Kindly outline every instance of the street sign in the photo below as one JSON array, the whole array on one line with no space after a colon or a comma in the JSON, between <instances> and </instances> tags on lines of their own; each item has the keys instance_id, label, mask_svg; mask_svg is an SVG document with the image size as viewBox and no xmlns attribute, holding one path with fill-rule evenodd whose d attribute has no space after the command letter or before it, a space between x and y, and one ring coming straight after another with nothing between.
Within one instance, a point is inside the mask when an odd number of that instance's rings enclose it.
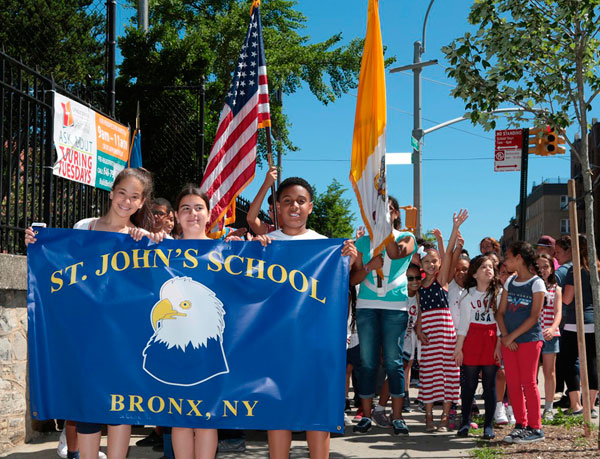
<instances>
[{"instance_id":1,"label":"street sign","mask_svg":"<svg viewBox=\"0 0 600 459\"><path fill-rule=\"evenodd\" d=\"M411 145L414 150L419 151L419 142L413 137L415 136L411 136Z\"/></svg>"},{"instance_id":2,"label":"street sign","mask_svg":"<svg viewBox=\"0 0 600 459\"><path fill-rule=\"evenodd\" d=\"M412 153L387 153L386 151L385 157L386 165L408 165L412 164Z\"/></svg>"},{"instance_id":3,"label":"street sign","mask_svg":"<svg viewBox=\"0 0 600 459\"><path fill-rule=\"evenodd\" d=\"M510 129L508 130L499 130L495 131L495 147L494 172L520 171L522 146L522 129Z\"/></svg>"}]
</instances>

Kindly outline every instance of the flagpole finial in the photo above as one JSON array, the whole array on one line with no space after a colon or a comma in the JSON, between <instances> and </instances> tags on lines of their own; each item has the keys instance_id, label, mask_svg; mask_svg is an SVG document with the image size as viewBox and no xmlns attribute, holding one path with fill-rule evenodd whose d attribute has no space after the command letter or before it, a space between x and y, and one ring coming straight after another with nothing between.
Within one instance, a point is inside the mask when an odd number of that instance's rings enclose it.
<instances>
[{"instance_id":1,"label":"flagpole finial","mask_svg":"<svg viewBox=\"0 0 600 459\"><path fill-rule=\"evenodd\" d=\"M260 0L253 0L250 11L250 14L251 16L255 7L260 7Z\"/></svg>"}]
</instances>

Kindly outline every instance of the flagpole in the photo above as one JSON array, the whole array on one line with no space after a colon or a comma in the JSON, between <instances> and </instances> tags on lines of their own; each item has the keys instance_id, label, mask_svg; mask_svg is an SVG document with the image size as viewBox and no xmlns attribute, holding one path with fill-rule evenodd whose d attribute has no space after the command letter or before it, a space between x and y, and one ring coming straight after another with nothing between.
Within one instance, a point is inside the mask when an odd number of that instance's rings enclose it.
<instances>
[{"instance_id":1,"label":"flagpole","mask_svg":"<svg viewBox=\"0 0 600 459\"><path fill-rule=\"evenodd\" d=\"M136 120L136 131L140 129L140 108L139 99L137 102Z\"/></svg>"},{"instance_id":2,"label":"flagpole","mask_svg":"<svg viewBox=\"0 0 600 459\"><path fill-rule=\"evenodd\" d=\"M265 127L265 132L267 139L267 156L269 168L273 167L272 143L271 140L271 129L270 125ZM278 228L277 210L276 203L276 193L275 182L271 186L271 190L273 198L273 222L276 230Z\"/></svg>"}]
</instances>

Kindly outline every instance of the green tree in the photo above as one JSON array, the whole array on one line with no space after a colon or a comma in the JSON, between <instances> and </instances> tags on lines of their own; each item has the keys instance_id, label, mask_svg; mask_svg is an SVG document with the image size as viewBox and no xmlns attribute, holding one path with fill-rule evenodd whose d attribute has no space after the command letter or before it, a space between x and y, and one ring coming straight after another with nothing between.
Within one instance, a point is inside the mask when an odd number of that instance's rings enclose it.
<instances>
[{"instance_id":1,"label":"green tree","mask_svg":"<svg viewBox=\"0 0 600 459\"><path fill-rule=\"evenodd\" d=\"M347 190L343 187L341 183L334 179L328 187L326 192L319 194L315 189L313 200L313 211L308 220L307 226L321 234L331 238L349 238L353 236L353 227L354 213L349 210L352 200L344 198L344 194Z\"/></svg>"},{"instance_id":2,"label":"green tree","mask_svg":"<svg viewBox=\"0 0 600 459\"><path fill-rule=\"evenodd\" d=\"M248 26L251 0L172 0L168 2L150 1L149 32L144 33L131 26L118 42L123 56L117 90L120 100L119 118L134 121L136 100L142 101L142 127L144 131L156 133L170 127L157 125L144 110L144 100L161 98L160 87L179 85L197 85L204 76L206 80L205 155L210 149L222 107ZM285 95L294 93L303 85L307 85L316 98L325 104L333 102L348 90L356 88L360 68L363 39L354 39L345 43L340 32L320 42L312 43L309 37L301 33L307 19L297 8L297 2L290 0L264 0L261 5L261 15L271 101L272 132L277 141L274 147L293 152L296 148L289 134L290 123L285 114ZM265 133L262 129L259 133L258 161L264 159L266 151ZM195 94L181 94L181 106L194 104ZM152 155L163 155L167 152L152 151ZM275 96L279 93L283 94L282 99ZM388 59L387 64L391 64L394 59Z\"/></svg>"},{"instance_id":3,"label":"green tree","mask_svg":"<svg viewBox=\"0 0 600 459\"><path fill-rule=\"evenodd\" d=\"M593 101L600 91L600 62L598 34L600 30L600 1L594 0L477 0L472 7L468 19L478 29L473 33L467 33L443 49L450 63L448 74L458 82L452 95L466 100L466 109L471 111L471 120L490 128L495 126L494 118L489 113L506 103L515 104L534 116L538 124L547 124L561 131L574 124L581 140L579 153L574 147L574 139L566 138L582 166L585 213L585 228L588 238L588 250L593 298L596 306L595 323L597 353L600 352L600 281L597 270L594 228L592 171L590 167L588 137L588 115Z\"/></svg>"},{"instance_id":4,"label":"green tree","mask_svg":"<svg viewBox=\"0 0 600 459\"><path fill-rule=\"evenodd\" d=\"M104 20L103 11L105 2L86 0L54 0L50 1L22 0L2 0L0 4L0 41L6 53L32 67L36 67L47 76L51 74L60 84L75 83L97 83L103 79L104 57Z\"/></svg>"}]
</instances>

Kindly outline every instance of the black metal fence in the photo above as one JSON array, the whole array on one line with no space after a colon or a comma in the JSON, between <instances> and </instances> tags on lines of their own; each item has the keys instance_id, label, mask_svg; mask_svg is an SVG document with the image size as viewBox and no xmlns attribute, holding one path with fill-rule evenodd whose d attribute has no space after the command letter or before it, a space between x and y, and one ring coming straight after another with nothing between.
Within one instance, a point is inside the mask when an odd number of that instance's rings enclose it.
<instances>
[{"instance_id":1,"label":"black metal fence","mask_svg":"<svg viewBox=\"0 0 600 459\"><path fill-rule=\"evenodd\" d=\"M108 201L108 192L55 176L52 167L56 160L56 154L53 144L53 90L84 104L84 100L58 86L55 82L0 51L0 253L24 253L24 229L33 222L42 222L55 227L70 227L81 218L101 215L105 209Z\"/></svg>"}]
</instances>

